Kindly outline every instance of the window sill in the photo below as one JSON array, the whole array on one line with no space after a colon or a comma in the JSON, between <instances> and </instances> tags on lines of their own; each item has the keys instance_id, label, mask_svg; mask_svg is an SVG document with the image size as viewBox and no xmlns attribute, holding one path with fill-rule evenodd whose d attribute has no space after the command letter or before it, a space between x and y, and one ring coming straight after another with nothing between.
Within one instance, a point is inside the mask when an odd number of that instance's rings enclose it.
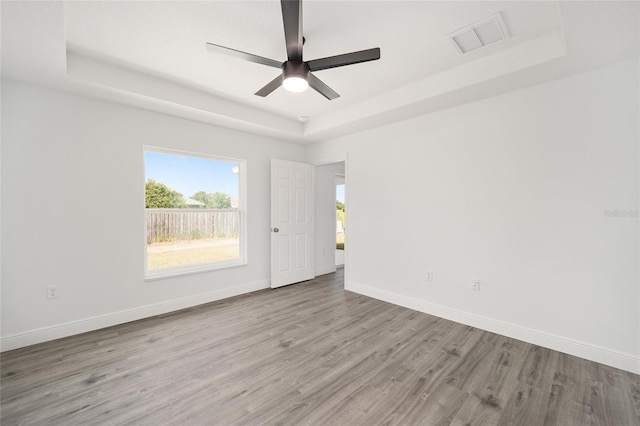
<instances>
[{"instance_id":1,"label":"window sill","mask_svg":"<svg viewBox=\"0 0 640 426\"><path fill-rule=\"evenodd\" d=\"M164 279L210 272L245 266L249 263L245 261L238 261L238 262L219 264L205 264L200 267L191 267L183 269L173 268L168 268L145 274L144 281L146 282L160 280Z\"/></svg>"}]
</instances>

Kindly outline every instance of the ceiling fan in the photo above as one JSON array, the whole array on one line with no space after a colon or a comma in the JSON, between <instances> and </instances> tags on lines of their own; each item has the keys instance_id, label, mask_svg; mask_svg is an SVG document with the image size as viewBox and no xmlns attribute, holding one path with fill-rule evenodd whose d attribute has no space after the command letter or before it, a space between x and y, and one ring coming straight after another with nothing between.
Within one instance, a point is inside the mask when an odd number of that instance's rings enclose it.
<instances>
[{"instance_id":1,"label":"ceiling fan","mask_svg":"<svg viewBox=\"0 0 640 426\"><path fill-rule=\"evenodd\" d=\"M209 51L223 53L234 56L253 62L281 69L281 74L254 94L258 96L265 97L282 85L287 90L293 92L301 92L311 87L329 100L337 99L340 95L315 76L311 72L380 59L380 48L375 48L307 61L303 61L303 46L304 42L302 26L302 7L301 0L281 0L281 4L287 53L287 60L283 62L207 42L206 46Z\"/></svg>"}]
</instances>

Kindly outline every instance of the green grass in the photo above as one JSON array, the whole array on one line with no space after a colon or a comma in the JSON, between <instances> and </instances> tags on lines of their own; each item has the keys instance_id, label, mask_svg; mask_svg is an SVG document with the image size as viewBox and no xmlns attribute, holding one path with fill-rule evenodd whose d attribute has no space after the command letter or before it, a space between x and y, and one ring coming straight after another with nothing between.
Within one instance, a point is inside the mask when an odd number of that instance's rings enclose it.
<instances>
[{"instance_id":1,"label":"green grass","mask_svg":"<svg viewBox=\"0 0 640 426\"><path fill-rule=\"evenodd\" d=\"M148 270L152 270L171 267L228 260L234 259L239 257L239 244L236 240L225 244L206 245L190 247L188 243L176 245L175 249L165 246L160 246L157 244L152 244L148 245L147 257L148 265Z\"/></svg>"},{"instance_id":2,"label":"green grass","mask_svg":"<svg viewBox=\"0 0 640 426\"><path fill-rule=\"evenodd\" d=\"M149 244L147 251L148 271L165 268L235 259L239 257L239 242L236 240L192 240L190 241L180 241L169 243L166 242ZM344 250L344 234L338 234L336 238L336 248L340 250Z\"/></svg>"}]
</instances>

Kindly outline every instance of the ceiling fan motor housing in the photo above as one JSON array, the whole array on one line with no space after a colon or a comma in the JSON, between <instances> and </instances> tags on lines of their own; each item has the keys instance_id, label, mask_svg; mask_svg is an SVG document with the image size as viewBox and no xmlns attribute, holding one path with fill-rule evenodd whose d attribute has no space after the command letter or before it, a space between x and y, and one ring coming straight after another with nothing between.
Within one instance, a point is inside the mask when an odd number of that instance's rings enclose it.
<instances>
[{"instance_id":1,"label":"ceiling fan motor housing","mask_svg":"<svg viewBox=\"0 0 640 426\"><path fill-rule=\"evenodd\" d=\"M305 62L289 61L285 61L282 66L283 76L285 79L289 77L299 77L308 80L308 77L310 70L309 66Z\"/></svg>"}]
</instances>

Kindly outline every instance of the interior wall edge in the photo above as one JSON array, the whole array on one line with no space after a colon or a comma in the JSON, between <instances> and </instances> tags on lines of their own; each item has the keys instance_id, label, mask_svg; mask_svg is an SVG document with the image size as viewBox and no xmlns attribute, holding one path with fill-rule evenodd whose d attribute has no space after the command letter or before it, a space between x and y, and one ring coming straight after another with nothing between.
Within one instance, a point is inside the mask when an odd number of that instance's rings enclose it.
<instances>
[{"instance_id":1,"label":"interior wall edge","mask_svg":"<svg viewBox=\"0 0 640 426\"><path fill-rule=\"evenodd\" d=\"M345 280L345 290L421 312L480 329L540 346L634 373L640 375L640 358L632 355L552 334L460 310L436 304L404 295Z\"/></svg>"},{"instance_id":2,"label":"interior wall edge","mask_svg":"<svg viewBox=\"0 0 640 426\"><path fill-rule=\"evenodd\" d=\"M78 320L5 336L0 337L0 352L16 349L87 332L172 312L259 290L270 288L270 280L266 279L236 286L224 288L213 291L148 305Z\"/></svg>"}]
</instances>

